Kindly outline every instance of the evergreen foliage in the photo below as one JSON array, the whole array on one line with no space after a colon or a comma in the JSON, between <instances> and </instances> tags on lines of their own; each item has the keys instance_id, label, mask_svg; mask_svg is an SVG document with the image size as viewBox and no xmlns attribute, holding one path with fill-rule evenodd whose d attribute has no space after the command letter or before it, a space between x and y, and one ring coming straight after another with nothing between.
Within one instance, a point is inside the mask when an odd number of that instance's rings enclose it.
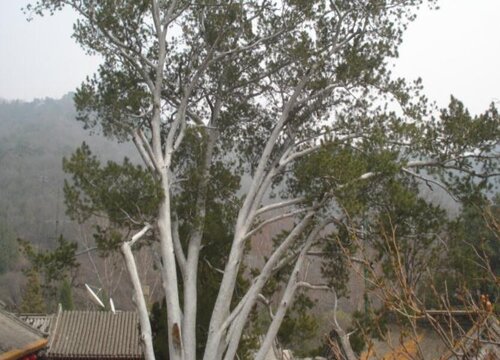
<instances>
[{"instance_id":1,"label":"evergreen foliage","mask_svg":"<svg viewBox=\"0 0 500 360\"><path fill-rule=\"evenodd\" d=\"M37 250L30 242L20 239L18 240L20 245L20 251L29 261L30 267L24 270L25 275L29 278L35 273L38 285L42 290L43 298L49 310L55 310L60 297L60 290L64 293L63 297L66 305L71 306L71 283L80 264L76 260L75 254L77 247L77 243L68 241L64 237L60 236L57 241L58 245L54 250Z\"/></svg>"},{"instance_id":2,"label":"evergreen foliage","mask_svg":"<svg viewBox=\"0 0 500 360\"><path fill-rule=\"evenodd\" d=\"M47 310L46 304L44 298L40 281L40 277L36 270L32 269L27 272L27 283L24 289L22 296L22 300L19 309L20 312L25 313L35 313L42 314L46 312Z\"/></svg>"},{"instance_id":3,"label":"evergreen foliage","mask_svg":"<svg viewBox=\"0 0 500 360\"><path fill-rule=\"evenodd\" d=\"M61 304L63 310L74 310L74 304L72 290L71 283L67 280L69 279L64 279L60 287L59 292L59 304Z\"/></svg>"},{"instance_id":4,"label":"evergreen foliage","mask_svg":"<svg viewBox=\"0 0 500 360\"><path fill-rule=\"evenodd\" d=\"M500 240L499 235L488 223L487 213L491 214L495 222L500 222L500 199L498 194L491 200L480 195L471 197L464 205L460 214L449 226L449 250L446 254L446 265L449 270L439 280L439 284L446 283L449 288L455 289L450 302L460 305L464 303L464 295L468 293L488 295L492 303L498 303L500 295L499 285L492 280L492 276L498 278L500 274ZM442 286L438 286L439 291L443 291Z\"/></svg>"},{"instance_id":5,"label":"evergreen foliage","mask_svg":"<svg viewBox=\"0 0 500 360\"><path fill-rule=\"evenodd\" d=\"M12 230L2 221L0 219L0 274L4 273L10 270L16 263L18 256L16 237Z\"/></svg>"},{"instance_id":6,"label":"evergreen foliage","mask_svg":"<svg viewBox=\"0 0 500 360\"><path fill-rule=\"evenodd\" d=\"M169 359L192 360L202 355L205 360L234 359L245 341L259 298L282 294L277 302L267 301L275 310L254 359L264 359L283 324L296 331L301 314L287 316L299 291L308 281L302 278L310 250L324 249L333 256L324 259L324 274L342 271L324 286L342 287L346 280L342 262L352 251L363 248L354 242L364 217L372 228L372 240L389 279L394 258L385 242L389 229L408 255L407 268L411 284L417 284L422 266L415 260L436 251L434 229L441 227L442 211L418 198L420 185L444 186L459 199L475 188L488 189L490 177L498 172L499 115L493 104L483 115L471 116L460 102L452 97L449 107L437 117L421 92L421 82L410 83L392 76L388 63L397 55L404 31L420 5L435 5L435 0L392 0L360 1L342 0L234 1L81 1L38 0L27 9L37 14L52 13L68 5L81 16L74 28L74 37L87 51L100 54L104 60L97 73L82 84L75 97L79 120L85 127L119 141L133 141L145 164L145 170L129 163L101 165L85 144L65 163L65 170L74 176L64 189L70 214L82 222L92 215L105 216L110 224L96 229L96 240L103 251L142 245L158 239L161 258L160 272L165 293ZM267 223L289 217L291 226L276 238L262 268L245 276L246 283L240 288L244 272L244 254L252 239ZM145 342L149 328L144 304L138 306ZM135 234L145 235L145 241L129 240ZM151 346L146 346L148 360L153 357ZM280 338L294 341L286 330ZM205 300L212 304L206 310L200 306ZM212 295L201 298L205 286ZM300 322L311 325L306 315ZM273 210L282 213L273 219Z\"/></svg>"},{"instance_id":7,"label":"evergreen foliage","mask_svg":"<svg viewBox=\"0 0 500 360\"><path fill-rule=\"evenodd\" d=\"M63 170L68 174L72 174L72 182L65 180L64 195L68 216L83 223L92 215L104 212L111 223L125 226L135 219L142 221L148 220L156 210L161 197L157 182L141 166L133 165L126 157L121 165L110 160L103 166L91 152L87 144L83 143L69 159L63 158Z\"/></svg>"}]
</instances>

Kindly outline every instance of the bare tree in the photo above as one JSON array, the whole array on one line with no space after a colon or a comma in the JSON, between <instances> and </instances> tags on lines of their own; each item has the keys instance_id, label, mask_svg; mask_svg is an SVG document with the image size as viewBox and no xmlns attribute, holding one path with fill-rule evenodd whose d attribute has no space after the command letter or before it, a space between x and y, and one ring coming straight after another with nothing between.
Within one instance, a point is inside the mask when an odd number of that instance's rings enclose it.
<instances>
[{"instance_id":1,"label":"bare tree","mask_svg":"<svg viewBox=\"0 0 500 360\"><path fill-rule=\"evenodd\" d=\"M446 257L450 256L450 249L446 248L446 222L440 225L441 237L434 240L441 245L441 252L436 256L442 265L433 263L432 257L427 251L417 255L422 266L417 272L419 281L414 282L415 270L406 263L415 261L414 257L408 257L403 250L405 245L395 219L390 218L388 224L375 223L381 230L363 235L376 237L379 232L380 240L385 246L383 252L385 259L376 258L374 251L366 251L370 243L356 235L352 238L362 250L354 259L344 247L346 257L357 263L363 263L365 271L358 272L370 286L371 297L378 300L378 307L387 312L404 335L392 340L390 332L377 326L375 318L373 325L374 331L390 351L377 355L371 344L374 332L358 323L356 331L361 332L361 336L369 346L365 356L372 358L386 358L389 354L414 359L426 359L439 357L448 358L463 358L482 356L498 345L498 334L499 324L488 295L479 293L477 289L463 287L449 288L445 278L439 277L439 273L454 272L453 268L446 267ZM475 263L482 271L482 280L496 286L498 275L491 267L491 257L478 246L464 242L464 246L469 247L470 261ZM422 347L424 335L440 340L442 354L430 353ZM484 208L485 226L492 230L498 241L497 220L489 208ZM342 352L339 358L344 358L343 353L350 350L350 343L342 343ZM414 241L419 241L427 235L421 232ZM422 332L426 328L431 330L431 334ZM331 341L331 346L338 346L337 342ZM338 331L339 326L337 322L333 328ZM341 328L339 334L346 334ZM406 218L405 222L413 221Z\"/></svg>"}]
</instances>

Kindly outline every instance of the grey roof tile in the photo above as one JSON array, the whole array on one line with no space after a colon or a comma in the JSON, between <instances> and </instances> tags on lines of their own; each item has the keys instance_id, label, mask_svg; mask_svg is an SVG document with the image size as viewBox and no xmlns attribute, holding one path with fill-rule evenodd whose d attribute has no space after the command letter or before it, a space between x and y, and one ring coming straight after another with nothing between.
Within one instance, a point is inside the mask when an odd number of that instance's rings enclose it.
<instances>
[{"instance_id":1,"label":"grey roof tile","mask_svg":"<svg viewBox=\"0 0 500 360\"><path fill-rule=\"evenodd\" d=\"M48 335L49 333L51 322L55 315L37 314L18 314L18 317L32 327L38 330L44 334L44 335Z\"/></svg>"},{"instance_id":2,"label":"grey roof tile","mask_svg":"<svg viewBox=\"0 0 500 360\"><path fill-rule=\"evenodd\" d=\"M16 354L27 354L35 351L43 347L47 342L42 333L31 327L20 319L4 310L0 308L0 359L4 358L17 358Z\"/></svg>"},{"instance_id":3,"label":"grey roof tile","mask_svg":"<svg viewBox=\"0 0 500 360\"><path fill-rule=\"evenodd\" d=\"M115 313L100 311L61 311L53 321L49 344L48 357L53 358L104 358L138 359L143 357L139 331L138 318L136 312L119 312Z\"/></svg>"}]
</instances>

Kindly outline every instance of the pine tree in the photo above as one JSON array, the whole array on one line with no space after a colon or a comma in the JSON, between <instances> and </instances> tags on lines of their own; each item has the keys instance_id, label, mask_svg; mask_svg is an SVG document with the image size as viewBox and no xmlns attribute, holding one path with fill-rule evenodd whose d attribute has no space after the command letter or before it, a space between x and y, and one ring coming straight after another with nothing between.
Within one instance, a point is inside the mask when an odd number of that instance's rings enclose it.
<instances>
[{"instance_id":1,"label":"pine tree","mask_svg":"<svg viewBox=\"0 0 500 360\"><path fill-rule=\"evenodd\" d=\"M40 275L34 270L30 270L27 275L28 281L24 289L23 294L22 301L19 310L23 313L46 313L46 306L45 301L42 294L42 289L40 283Z\"/></svg>"},{"instance_id":2,"label":"pine tree","mask_svg":"<svg viewBox=\"0 0 500 360\"><path fill-rule=\"evenodd\" d=\"M59 302L64 310L73 310L74 308L73 297L71 285L67 278L63 282L59 291Z\"/></svg>"}]
</instances>

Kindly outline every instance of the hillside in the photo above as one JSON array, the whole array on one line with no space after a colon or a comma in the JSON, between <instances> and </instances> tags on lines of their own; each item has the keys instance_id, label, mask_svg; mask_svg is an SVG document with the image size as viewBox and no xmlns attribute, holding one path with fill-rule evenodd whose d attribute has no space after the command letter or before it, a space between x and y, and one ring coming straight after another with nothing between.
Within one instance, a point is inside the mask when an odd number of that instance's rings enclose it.
<instances>
[{"instance_id":1,"label":"hillside","mask_svg":"<svg viewBox=\"0 0 500 360\"><path fill-rule=\"evenodd\" d=\"M50 99L36 100L32 102L0 102L0 221L7 224L18 236L44 246L50 246L54 238L60 233L71 237L74 227L65 215L62 190L64 179L62 168L62 158L69 155L84 141L90 144L91 148L110 159L118 160L126 156L135 156L134 150L130 145L118 144L98 135L90 135L75 119L75 113L71 93L58 100Z\"/></svg>"},{"instance_id":2,"label":"hillside","mask_svg":"<svg viewBox=\"0 0 500 360\"><path fill-rule=\"evenodd\" d=\"M61 233L69 240L81 243L91 239L91 232L71 221L65 214L63 195L63 187L65 175L62 170L62 158L69 155L84 141L104 160L121 160L125 156L136 160L135 149L129 144L118 144L97 134L90 135L75 118L75 112L71 93L60 99L46 99L29 102L16 101L10 102L0 100L0 261L3 265L0 269L0 300L11 306L19 302L25 278L20 271L24 265L17 253L17 238L22 238L41 248L51 248ZM86 264L82 264L81 274L89 274ZM96 282L94 273L87 281Z\"/></svg>"}]
</instances>

